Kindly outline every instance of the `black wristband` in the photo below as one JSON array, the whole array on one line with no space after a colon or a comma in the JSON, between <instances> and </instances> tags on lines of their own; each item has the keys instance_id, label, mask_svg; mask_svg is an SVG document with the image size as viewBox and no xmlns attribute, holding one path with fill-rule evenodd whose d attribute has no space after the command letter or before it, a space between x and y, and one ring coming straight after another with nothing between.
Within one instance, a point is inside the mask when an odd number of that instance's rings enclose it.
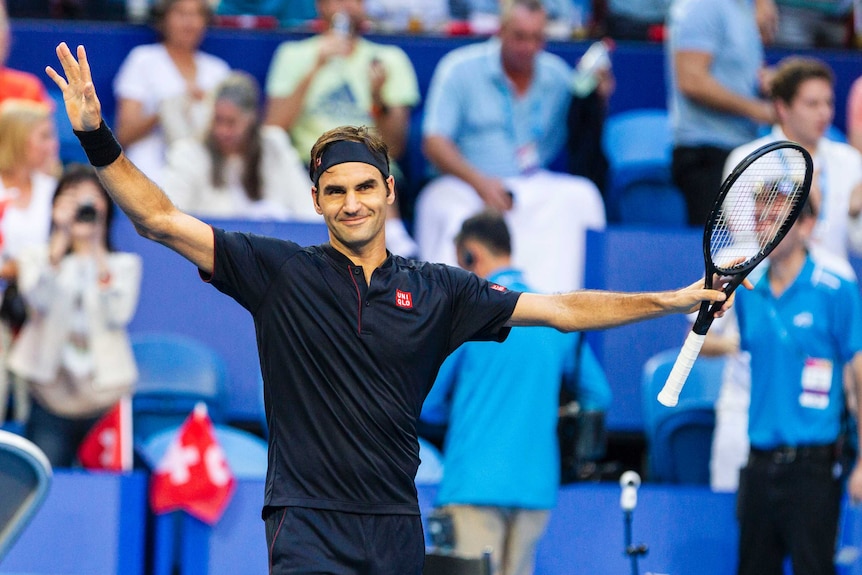
<instances>
[{"instance_id":1,"label":"black wristband","mask_svg":"<svg viewBox=\"0 0 862 575\"><path fill-rule=\"evenodd\" d=\"M114 162L122 154L122 148L103 119L96 130L85 131L73 130L74 134L78 138L87 157L91 165L97 168L107 166Z\"/></svg>"}]
</instances>

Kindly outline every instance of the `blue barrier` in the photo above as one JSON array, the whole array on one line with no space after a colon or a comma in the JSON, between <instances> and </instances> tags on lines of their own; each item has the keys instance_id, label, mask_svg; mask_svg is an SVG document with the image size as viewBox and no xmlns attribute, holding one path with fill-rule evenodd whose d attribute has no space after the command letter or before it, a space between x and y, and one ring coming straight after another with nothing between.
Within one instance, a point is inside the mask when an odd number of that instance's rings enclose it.
<instances>
[{"instance_id":1,"label":"blue barrier","mask_svg":"<svg viewBox=\"0 0 862 575\"><path fill-rule=\"evenodd\" d=\"M146 510L146 477L143 473L115 474L58 470L47 501L0 566L0 575L20 573L62 575L143 575ZM734 515L735 495L711 492L707 488L644 484L638 492L638 504L633 517L633 544L648 544L649 554L640 560L641 572L719 575L733 572L736 560L738 531ZM564 575L572 573L611 575L628 572L629 562L624 555L623 515L619 506L620 488L615 484L581 483L561 488L546 532L538 547L536 575ZM236 492L220 522L211 528L189 517L184 517L182 574L263 573L266 569L265 527L260 517L263 494L263 480L238 479ZM838 573L857 575L862 572L858 549L862 527L862 511L845 506L839 549L845 561ZM421 512L426 516L432 507L437 485L417 485Z\"/></svg>"},{"instance_id":2,"label":"blue barrier","mask_svg":"<svg viewBox=\"0 0 862 575\"><path fill-rule=\"evenodd\" d=\"M143 575L144 561L144 533L147 509L146 494L146 475L140 472L127 474L97 473L63 470L55 470L51 489L45 502L35 517L0 565L0 574L103 575Z\"/></svg>"}]
</instances>

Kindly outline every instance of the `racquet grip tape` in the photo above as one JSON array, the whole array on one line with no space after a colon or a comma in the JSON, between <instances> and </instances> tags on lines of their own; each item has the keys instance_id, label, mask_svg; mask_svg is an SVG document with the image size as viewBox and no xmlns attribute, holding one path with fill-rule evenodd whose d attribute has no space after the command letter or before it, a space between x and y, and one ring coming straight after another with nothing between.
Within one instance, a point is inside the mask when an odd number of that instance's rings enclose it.
<instances>
[{"instance_id":1,"label":"racquet grip tape","mask_svg":"<svg viewBox=\"0 0 862 575\"><path fill-rule=\"evenodd\" d=\"M663 405L670 407L677 406L679 395L686 381L694 363L699 354L706 336L697 334L692 331L688 335L663 388L658 395L658 401Z\"/></svg>"}]
</instances>

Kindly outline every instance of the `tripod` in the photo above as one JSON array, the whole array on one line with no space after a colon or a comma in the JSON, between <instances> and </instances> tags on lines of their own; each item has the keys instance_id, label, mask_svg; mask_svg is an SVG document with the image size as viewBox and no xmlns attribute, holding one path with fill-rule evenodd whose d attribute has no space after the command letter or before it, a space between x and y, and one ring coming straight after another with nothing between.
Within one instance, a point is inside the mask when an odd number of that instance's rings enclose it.
<instances>
[{"instance_id":1,"label":"tripod","mask_svg":"<svg viewBox=\"0 0 862 575\"><path fill-rule=\"evenodd\" d=\"M632 524L633 510L624 510L624 527L625 532L624 536L625 550L625 554L630 558L632 575L638 575L639 571L638 564L638 559L642 556L647 554L648 548L645 544L640 544L636 546L632 544Z\"/></svg>"}]
</instances>

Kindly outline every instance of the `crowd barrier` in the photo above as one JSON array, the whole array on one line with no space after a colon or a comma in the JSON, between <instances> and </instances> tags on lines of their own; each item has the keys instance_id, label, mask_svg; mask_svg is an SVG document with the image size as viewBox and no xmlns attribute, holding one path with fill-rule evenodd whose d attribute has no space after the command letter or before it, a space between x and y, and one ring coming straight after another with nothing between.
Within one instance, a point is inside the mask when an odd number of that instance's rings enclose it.
<instances>
[{"instance_id":1,"label":"crowd barrier","mask_svg":"<svg viewBox=\"0 0 862 575\"><path fill-rule=\"evenodd\" d=\"M259 365L251 315L229 298L201 281L195 267L167 248L139 236L125 217L119 216L115 225L114 244L119 249L139 253L143 259L143 277L140 301L129 331L140 333L170 331L194 337L213 347L226 361L231 382L227 402L227 416L230 421L256 422L260 420ZM687 285L703 275L701 232L693 229L664 229L611 226L604 232L588 232L585 283L586 288L625 291L652 291L672 289ZM640 400L640 385L643 365L654 353L681 345L688 329L687 319L679 314L589 334L588 338L607 374L614 397L607 421L609 429L616 431L640 431L643 427ZM304 246L328 241L324 224L221 220L212 222L218 227L289 239ZM853 259L854 266L862 273L861 260Z\"/></svg>"},{"instance_id":2,"label":"crowd barrier","mask_svg":"<svg viewBox=\"0 0 862 575\"><path fill-rule=\"evenodd\" d=\"M147 521L146 476L143 472L124 474L82 472L84 471L54 470L51 488L44 503L5 558L0 563L0 575L144 575L145 555L145 529Z\"/></svg>"},{"instance_id":3,"label":"crowd barrier","mask_svg":"<svg viewBox=\"0 0 862 575\"><path fill-rule=\"evenodd\" d=\"M259 364L251 315L230 299L202 281L193 265L165 247L140 237L126 218L118 217L113 244L119 249L139 253L143 259L143 278L139 306L129 329L134 333L173 331L200 339L220 353L227 363L230 381L227 408L228 420L259 422ZM687 285L702 274L699 233L688 230L649 230L612 227L602 233L590 232L587 244L587 287L620 290L662 290ZM639 387L642 365L653 353L678 345L684 339L686 320L680 315L590 334L590 339L611 383L614 399L608 418L609 428L616 430L638 430L642 428ZM288 239L307 245L327 241L324 224L305 224L224 220L213 222L215 226Z\"/></svg>"},{"instance_id":4,"label":"crowd barrier","mask_svg":"<svg viewBox=\"0 0 862 575\"><path fill-rule=\"evenodd\" d=\"M57 470L49 498L0 566L0 575L143 575L145 562L144 528L148 519L145 476L138 472L130 474L91 473ZM637 506L632 517L632 544L646 544L649 553L639 560L640 572L673 575L728 575L734 572L738 531L734 516L734 495L714 493L702 487L643 485L638 492ZM548 527L538 549L536 575L617 575L630 572L630 559L625 555L624 516L619 506L620 488L616 484L583 483L562 487ZM261 575L267 572L266 544L260 510L264 488L261 480L239 479L234 496L220 521L211 528L189 516L183 516L179 575ZM862 511L845 506L839 549L844 564L838 572L842 575L862 575L857 549L862 539ZM429 513L436 493L436 484L417 486L422 513Z\"/></svg>"}]
</instances>

